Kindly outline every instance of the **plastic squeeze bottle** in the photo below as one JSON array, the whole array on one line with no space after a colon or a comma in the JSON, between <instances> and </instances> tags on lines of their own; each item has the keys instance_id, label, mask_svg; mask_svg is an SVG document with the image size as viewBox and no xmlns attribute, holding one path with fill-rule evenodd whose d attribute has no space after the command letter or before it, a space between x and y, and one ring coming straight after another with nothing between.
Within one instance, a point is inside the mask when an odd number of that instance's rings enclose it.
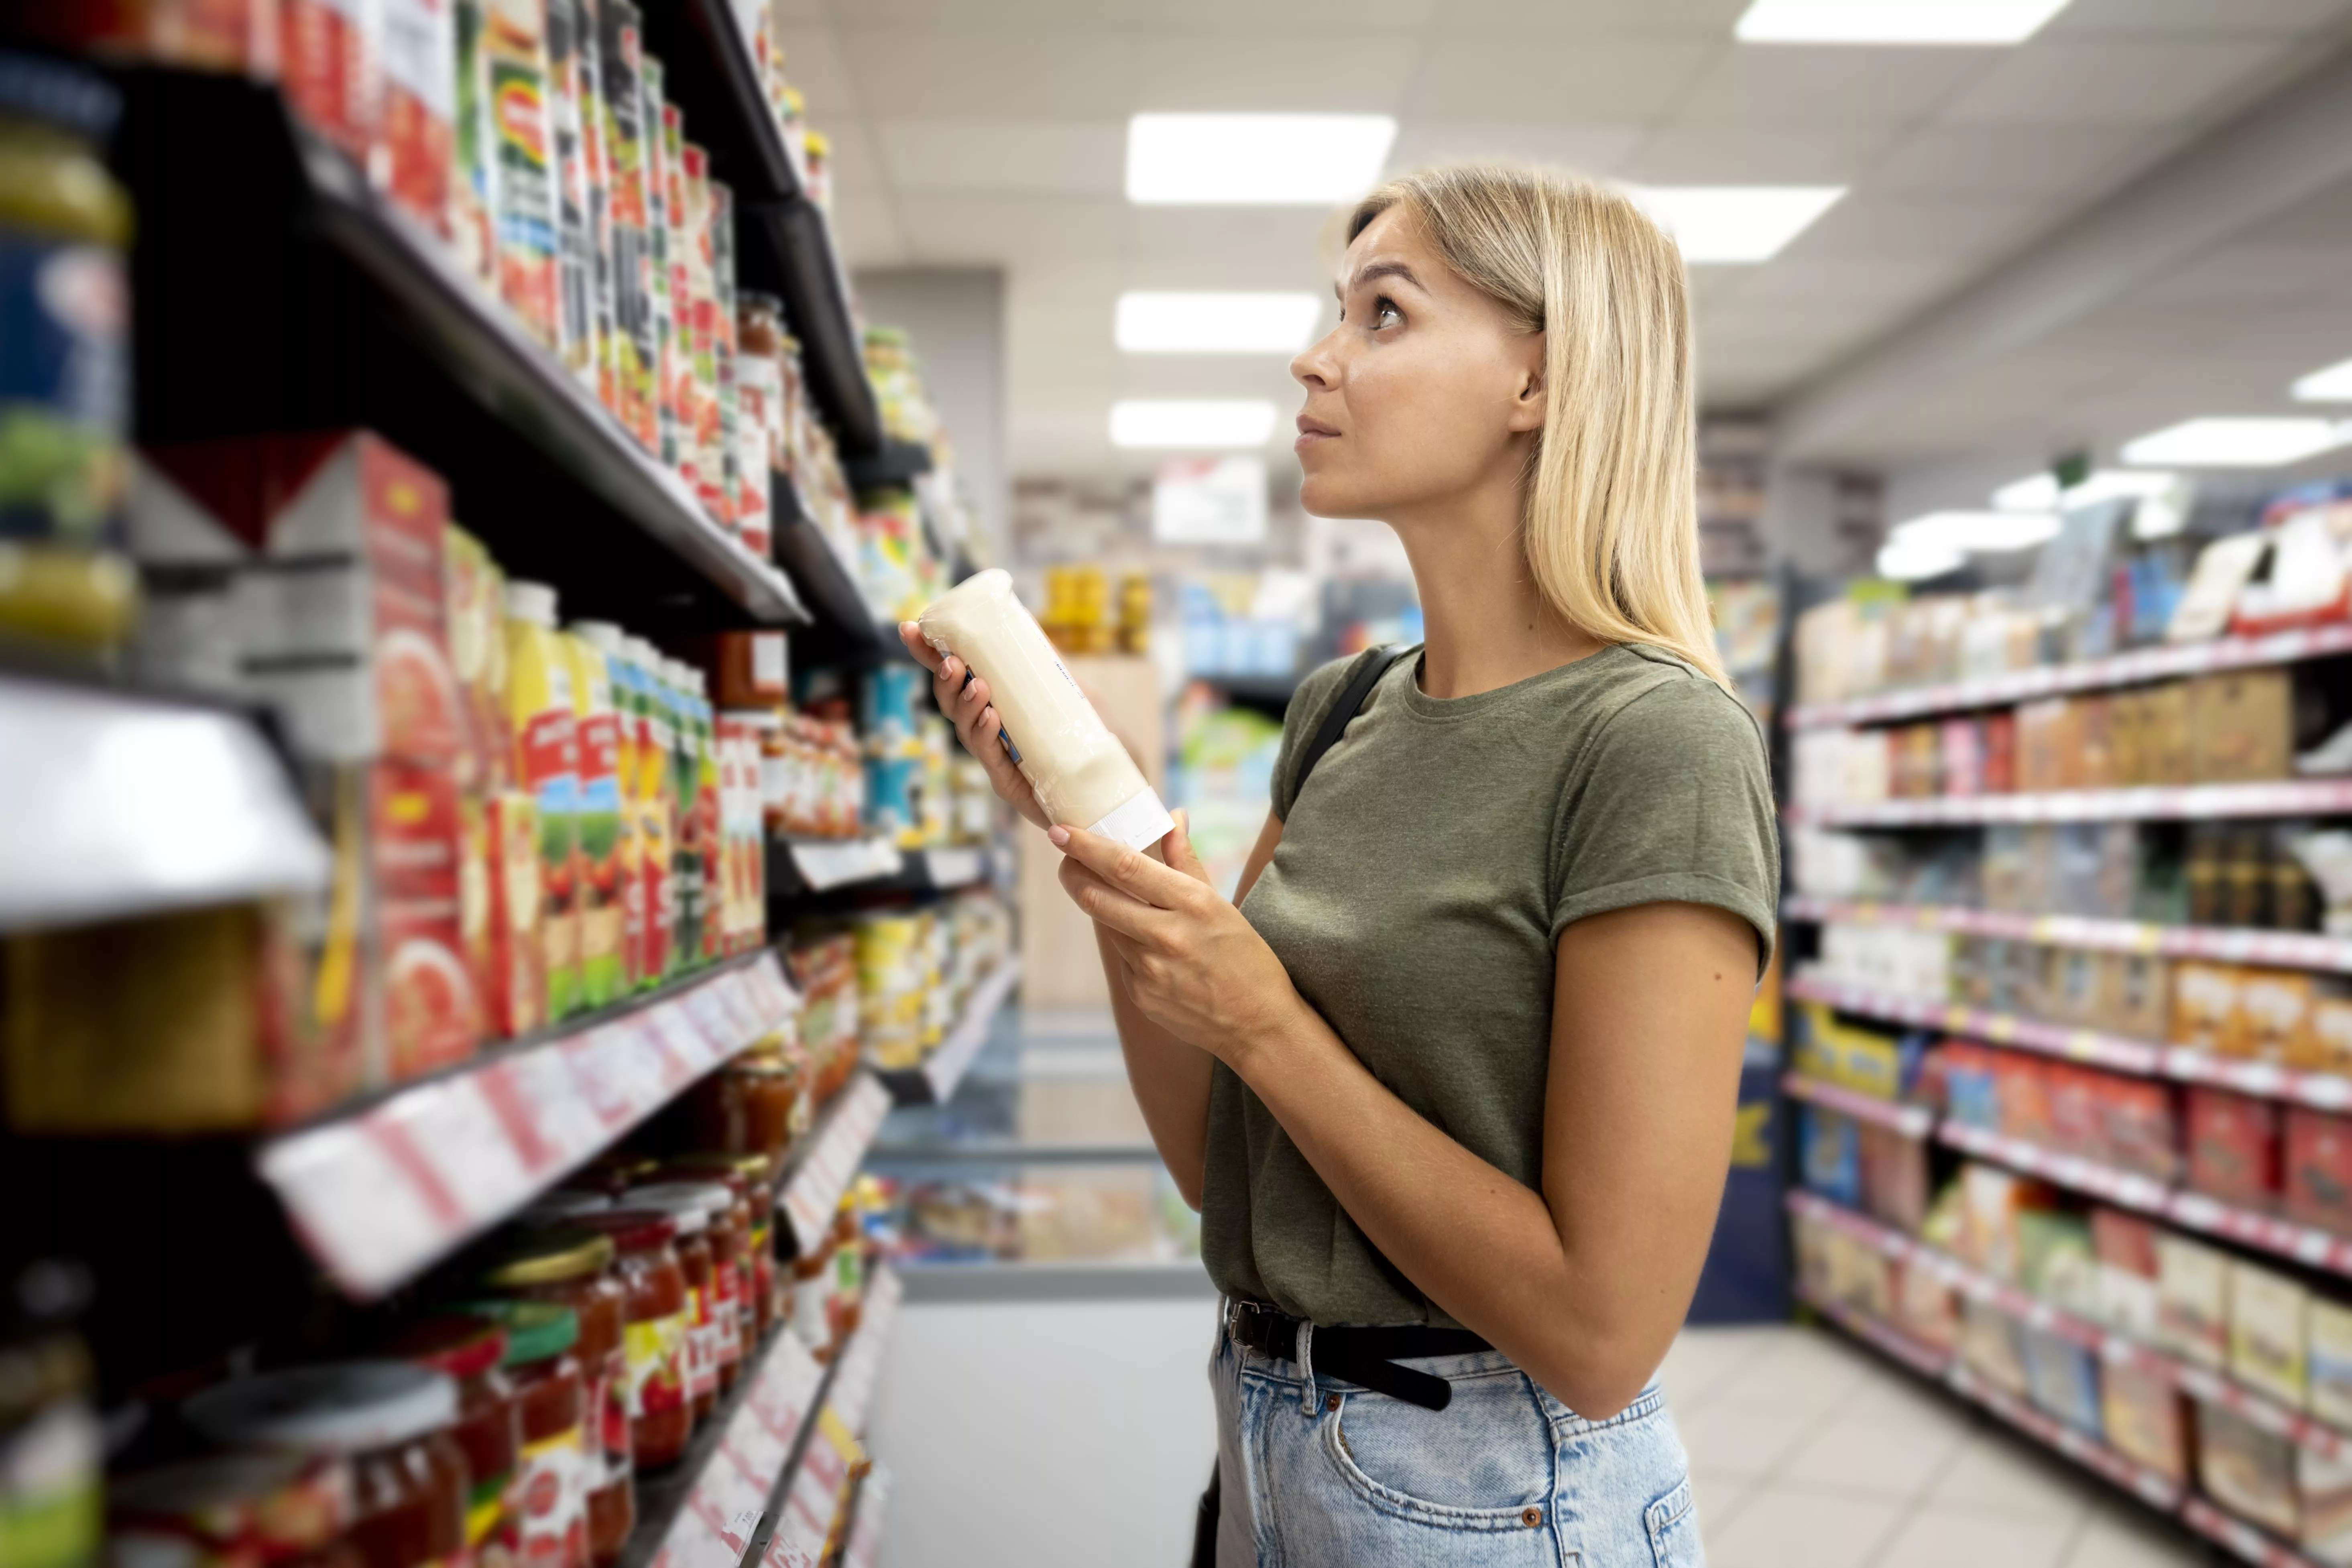
<instances>
[{"instance_id":1,"label":"plastic squeeze bottle","mask_svg":"<svg viewBox=\"0 0 2352 1568\"><path fill-rule=\"evenodd\" d=\"M1078 825L1138 850L1152 846L1174 827L1173 819L1130 757L1095 712L1032 616L1014 595L1007 572L992 568L976 574L932 603L918 618L923 636L938 651L954 654L986 681L1012 755L1052 822Z\"/></svg>"},{"instance_id":2,"label":"plastic squeeze bottle","mask_svg":"<svg viewBox=\"0 0 2352 1568\"><path fill-rule=\"evenodd\" d=\"M581 977L578 914L577 805L579 773L577 726L571 664L556 631L556 594L548 584L515 580L506 584L506 635L509 668L509 708L515 742L515 780L536 801L541 880L540 905L542 971L547 990L544 1017L551 1021L562 1018L581 1005Z\"/></svg>"}]
</instances>

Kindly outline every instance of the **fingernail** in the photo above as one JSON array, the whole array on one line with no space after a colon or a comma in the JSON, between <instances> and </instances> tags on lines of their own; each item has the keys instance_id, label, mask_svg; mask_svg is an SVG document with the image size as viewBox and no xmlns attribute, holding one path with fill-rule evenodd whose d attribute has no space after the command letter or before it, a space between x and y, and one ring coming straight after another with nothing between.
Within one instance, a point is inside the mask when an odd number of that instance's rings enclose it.
<instances>
[{"instance_id":1,"label":"fingernail","mask_svg":"<svg viewBox=\"0 0 2352 1568\"><path fill-rule=\"evenodd\" d=\"M1057 847L1066 847L1070 837L1070 832L1067 827L1057 825L1048 828L1048 839Z\"/></svg>"}]
</instances>

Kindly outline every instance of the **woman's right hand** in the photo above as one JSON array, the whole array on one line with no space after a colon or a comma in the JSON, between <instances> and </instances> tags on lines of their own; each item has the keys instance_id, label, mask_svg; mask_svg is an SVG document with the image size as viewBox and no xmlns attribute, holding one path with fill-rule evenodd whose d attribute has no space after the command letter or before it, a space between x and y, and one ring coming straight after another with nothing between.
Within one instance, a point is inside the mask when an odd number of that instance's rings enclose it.
<instances>
[{"instance_id":1,"label":"woman's right hand","mask_svg":"<svg viewBox=\"0 0 2352 1568\"><path fill-rule=\"evenodd\" d=\"M911 656L933 676L933 696L940 712L948 717L963 746L982 763L995 794L1039 828L1053 826L1037 799L1033 786L1013 761L1002 734L1001 721L992 703L986 681L971 673L960 658L940 653L923 637L917 622L900 621L898 633Z\"/></svg>"}]
</instances>

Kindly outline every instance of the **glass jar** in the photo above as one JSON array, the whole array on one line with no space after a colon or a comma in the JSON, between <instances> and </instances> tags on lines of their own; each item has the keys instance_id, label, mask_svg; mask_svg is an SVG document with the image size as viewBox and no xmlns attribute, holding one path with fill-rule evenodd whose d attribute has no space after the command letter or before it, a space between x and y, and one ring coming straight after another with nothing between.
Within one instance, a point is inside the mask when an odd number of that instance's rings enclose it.
<instances>
[{"instance_id":1,"label":"glass jar","mask_svg":"<svg viewBox=\"0 0 2352 1568\"><path fill-rule=\"evenodd\" d=\"M114 1479L109 1482L108 1554L118 1568L184 1568L190 1564L269 1564L273 1568L364 1568L362 1557L344 1536L354 1505L352 1465L343 1458L257 1452L214 1455Z\"/></svg>"},{"instance_id":2,"label":"glass jar","mask_svg":"<svg viewBox=\"0 0 2352 1568\"><path fill-rule=\"evenodd\" d=\"M790 1303L790 1321L793 1332L821 1362L830 1357L832 1342L828 1285L830 1280L832 1251L822 1239L813 1255L794 1259L792 1265L792 1292Z\"/></svg>"},{"instance_id":3,"label":"glass jar","mask_svg":"<svg viewBox=\"0 0 2352 1568\"><path fill-rule=\"evenodd\" d=\"M91 653L110 650L128 636L136 606L136 577L121 548L130 388L128 248L131 205L101 161L100 146L110 132L120 106L114 89L79 68L19 54L0 53L0 318L9 324L0 342L0 631Z\"/></svg>"},{"instance_id":4,"label":"glass jar","mask_svg":"<svg viewBox=\"0 0 2352 1568\"><path fill-rule=\"evenodd\" d=\"M610 1236L616 1248L615 1275L625 1292L625 1403L631 1427L631 1451L637 1470L656 1469L676 1462L688 1444L695 1419L685 1380L689 1306L687 1279L677 1244L677 1226L667 1215L646 1209L614 1209L579 1216L580 1222Z\"/></svg>"},{"instance_id":5,"label":"glass jar","mask_svg":"<svg viewBox=\"0 0 2352 1568\"><path fill-rule=\"evenodd\" d=\"M578 1228L528 1232L490 1261L480 1283L503 1296L566 1306L575 1313L578 1337L571 1353L580 1363L584 1387L587 1456L584 1482L590 1561L601 1568L617 1562L635 1521L625 1334L626 1292L615 1271L615 1247L610 1236Z\"/></svg>"},{"instance_id":6,"label":"glass jar","mask_svg":"<svg viewBox=\"0 0 2352 1568\"><path fill-rule=\"evenodd\" d=\"M467 1460L469 1483L465 1544L469 1554L503 1552L511 1562L517 1544L517 1524L508 1512L521 1443L514 1391L499 1366L507 1352L507 1331L488 1318L470 1315L447 1315L425 1319L401 1331L384 1345L384 1352L448 1376L457 1383L459 1410L450 1434Z\"/></svg>"},{"instance_id":7,"label":"glass jar","mask_svg":"<svg viewBox=\"0 0 2352 1568\"><path fill-rule=\"evenodd\" d=\"M724 1183L735 1203L734 1218L741 1236L740 1279L742 1335L747 1359L764 1340L772 1321L772 1305L774 1288L772 1245L773 1190L771 1162L761 1154L726 1154L713 1152L677 1156L666 1163L665 1169L684 1180L714 1180Z\"/></svg>"},{"instance_id":8,"label":"glass jar","mask_svg":"<svg viewBox=\"0 0 2352 1568\"><path fill-rule=\"evenodd\" d=\"M305 1366L245 1378L205 1390L188 1400L183 1413L194 1430L225 1447L279 1450L308 1457L346 1458L352 1466L352 1510L347 1539L366 1568L440 1568L464 1554L469 1476L465 1458L449 1433L459 1409L457 1384L445 1374L401 1362L354 1362Z\"/></svg>"},{"instance_id":9,"label":"glass jar","mask_svg":"<svg viewBox=\"0 0 2352 1568\"><path fill-rule=\"evenodd\" d=\"M0 1557L12 1568L73 1568L92 1559L100 1544L102 1441L92 1394L93 1374L89 1352L72 1322L89 1303L89 1277L77 1266L44 1259L23 1268L0 1302Z\"/></svg>"},{"instance_id":10,"label":"glass jar","mask_svg":"<svg viewBox=\"0 0 2352 1568\"><path fill-rule=\"evenodd\" d=\"M508 1331L502 1366L514 1389L521 1439L513 1502L521 1568L578 1568L593 1560L585 1500L592 1470L585 1380L576 1353L581 1319L572 1309L551 1301L505 1300L486 1304Z\"/></svg>"},{"instance_id":11,"label":"glass jar","mask_svg":"<svg viewBox=\"0 0 2352 1568\"><path fill-rule=\"evenodd\" d=\"M740 1056L703 1080L690 1099L690 1138L703 1149L732 1154L761 1154L779 1160L791 1141L794 1103L800 1085L780 1053L753 1052Z\"/></svg>"},{"instance_id":12,"label":"glass jar","mask_svg":"<svg viewBox=\"0 0 2352 1568\"><path fill-rule=\"evenodd\" d=\"M698 1423L712 1415L720 1388L730 1386L740 1369L741 1346L735 1318L737 1309L731 1271L720 1269L714 1220L730 1203L726 1188L714 1184L666 1183L631 1189L623 1201L634 1206L656 1209L670 1215L678 1224L678 1249L692 1302L688 1384Z\"/></svg>"}]
</instances>

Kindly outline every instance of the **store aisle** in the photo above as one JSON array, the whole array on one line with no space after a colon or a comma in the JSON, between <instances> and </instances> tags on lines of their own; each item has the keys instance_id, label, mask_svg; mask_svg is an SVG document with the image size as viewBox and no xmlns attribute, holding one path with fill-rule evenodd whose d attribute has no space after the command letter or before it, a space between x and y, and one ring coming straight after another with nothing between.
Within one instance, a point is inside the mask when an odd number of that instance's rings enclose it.
<instances>
[{"instance_id":1,"label":"store aisle","mask_svg":"<svg viewBox=\"0 0 2352 1568\"><path fill-rule=\"evenodd\" d=\"M1997 1563L2006 1568L2183 1568L2206 1561L2200 1544L2122 1497L1882 1358L1822 1329L1775 1326L1686 1330L1669 1356L1664 1374L1689 1451L1710 1568L1934 1568Z\"/></svg>"}]
</instances>

